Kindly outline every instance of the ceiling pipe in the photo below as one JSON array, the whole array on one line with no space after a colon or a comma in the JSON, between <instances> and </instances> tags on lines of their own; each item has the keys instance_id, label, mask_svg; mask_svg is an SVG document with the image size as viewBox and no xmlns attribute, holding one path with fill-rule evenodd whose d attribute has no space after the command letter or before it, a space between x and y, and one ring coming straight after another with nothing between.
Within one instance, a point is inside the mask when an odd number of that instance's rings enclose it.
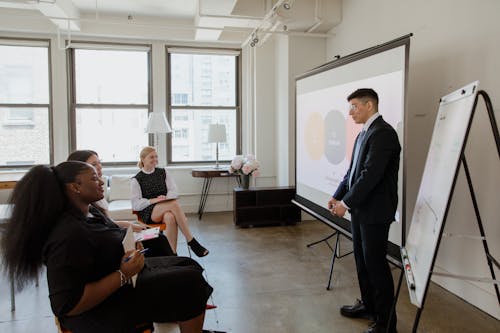
<instances>
[{"instance_id":1,"label":"ceiling pipe","mask_svg":"<svg viewBox=\"0 0 500 333\"><path fill-rule=\"evenodd\" d=\"M314 15L315 22L310 28L305 31L308 32L312 32L318 28L322 23L323 21L321 17L319 15L320 12L319 7L322 5L321 0L316 0L315 3L315 17Z\"/></svg>"},{"instance_id":2,"label":"ceiling pipe","mask_svg":"<svg viewBox=\"0 0 500 333\"><path fill-rule=\"evenodd\" d=\"M171 29L190 30L200 29L215 30L221 30L219 28L197 25L163 25L154 23L140 22L136 20L132 22L128 21L108 19L104 20L100 19L99 23L113 25L125 25L129 26L131 25L141 27L147 27ZM56 16L46 16L42 17L37 15L27 14L16 14L12 16L26 18L36 20L41 20L46 21L46 19L57 19L66 21L70 21L91 23L95 23L98 21L93 18L60 17ZM288 31L272 31L268 29L259 29L258 33L274 33L290 35L308 36L317 37L327 37L332 36L331 34L321 33L311 33ZM225 27L225 30L235 32L248 32L248 28L232 27ZM251 33L249 37L251 37Z\"/></svg>"},{"instance_id":3,"label":"ceiling pipe","mask_svg":"<svg viewBox=\"0 0 500 333\"><path fill-rule=\"evenodd\" d=\"M278 0L273 7L269 10L261 21L259 25L258 25L241 45L241 47L245 47L248 43L250 43L252 39L252 35L257 34L262 25L268 21L271 18L276 15L276 13L280 6L285 2L290 2L287 0ZM255 46L256 44L252 45Z\"/></svg>"}]
</instances>

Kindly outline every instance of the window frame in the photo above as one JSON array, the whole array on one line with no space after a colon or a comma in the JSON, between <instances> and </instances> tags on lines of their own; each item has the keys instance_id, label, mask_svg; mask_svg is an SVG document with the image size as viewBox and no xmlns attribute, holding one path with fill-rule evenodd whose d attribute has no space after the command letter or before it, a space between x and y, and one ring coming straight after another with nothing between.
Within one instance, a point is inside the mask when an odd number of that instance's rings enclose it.
<instances>
[{"instance_id":1,"label":"window frame","mask_svg":"<svg viewBox=\"0 0 500 333\"><path fill-rule=\"evenodd\" d=\"M185 46L165 45L166 71L167 71L166 80L166 101L167 119L172 125L172 115L174 109L179 110L235 110L236 114L236 155L241 154L241 126L242 112L241 103L242 99L241 94L242 90L241 85L242 59L242 50L233 48L193 47ZM193 53L204 55L224 55L229 52L233 53L238 51L239 55L235 55L235 106L213 106L191 105L172 105L172 100L174 97L172 92L171 75L171 53L185 54L178 49L190 50ZM206 160L172 161L172 135L168 135L166 140L167 152L167 164L180 166L185 165L191 165L214 164L217 160ZM219 160L219 163L230 163L231 160Z\"/></svg>"},{"instance_id":2,"label":"window frame","mask_svg":"<svg viewBox=\"0 0 500 333\"><path fill-rule=\"evenodd\" d=\"M153 76L152 65L152 44L119 43L111 42L78 41L71 44L67 51L68 75L68 92L69 96L68 100L69 118L69 147L71 152L77 150L76 133L76 112L77 108L103 109L148 109L148 116L153 110L152 100L153 102L152 87ZM120 51L125 51L135 47L138 48L147 48L148 94L148 104L99 104L93 103L89 104L79 103L76 102L77 97L76 93L75 50L80 49ZM102 162L103 167L115 167L137 165L137 160L132 161L118 162ZM153 134L148 134L148 145L152 146L153 138ZM92 146L85 149L94 149ZM90 47L82 47L87 44Z\"/></svg>"},{"instance_id":3,"label":"window frame","mask_svg":"<svg viewBox=\"0 0 500 333\"><path fill-rule=\"evenodd\" d=\"M52 60L51 62L52 47L50 39L13 37L6 37L0 36L0 45L9 46L43 47L47 47L48 97L48 103L4 103L0 102L0 107L13 108L47 108L48 124L48 131L49 155L48 157L49 163L44 165L52 165L54 162L54 149L53 116L52 78ZM18 170L30 168L38 164L30 164L14 165L0 165L0 170ZM13 120L11 121L6 121L5 126L30 126L34 125L33 121L26 120L20 121Z\"/></svg>"}]
</instances>

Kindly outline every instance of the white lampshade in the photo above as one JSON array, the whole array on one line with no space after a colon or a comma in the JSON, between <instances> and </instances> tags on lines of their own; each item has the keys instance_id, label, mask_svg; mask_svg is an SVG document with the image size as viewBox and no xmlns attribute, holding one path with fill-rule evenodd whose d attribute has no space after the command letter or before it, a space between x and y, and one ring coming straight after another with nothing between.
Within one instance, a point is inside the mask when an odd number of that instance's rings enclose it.
<instances>
[{"instance_id":1,"label":"white lampshade","mask_svg":"<svg viewBox=\"0 0 500 333\"><path fill-rule=\"evenodd\" d=\"M168 122L164 113L162 112L153 112L149 114L149 117L146 128L145 133L168 133L172 132L171 128Z\"/></svg>"},{"instance_id":2,"label":"white lampshade","mask_svg":"<svg viewBox=\"0 0 500 333\"><path fill-rule=\"evenodd\" d=\"M213 143L226 142L226 128L224 124L211 124L209 125L208 136L208 141L206 142Z\"/></svg>"}]
</instances>

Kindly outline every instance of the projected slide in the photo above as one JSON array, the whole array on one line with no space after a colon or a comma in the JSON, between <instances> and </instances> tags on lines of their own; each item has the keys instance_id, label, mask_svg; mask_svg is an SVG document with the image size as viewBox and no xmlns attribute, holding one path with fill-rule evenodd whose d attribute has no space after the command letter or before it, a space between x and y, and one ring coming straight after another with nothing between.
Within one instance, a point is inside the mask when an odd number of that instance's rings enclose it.
<instances>
[{"instance_id":1,"label":"projected slide","mask_svg":"<svg viewBox=\"0 0 500 333\"><path fill-rule=\"evenodd\" d=\"M385 120L397 130L401 128L403 101L403 71L395 72L302 94L297 96L297 109L302 111L297 116L297 155L300 162L297 166L297 173L298 187L316 202L326 203L343 178L349 166L355 138L363 126L354 123L348 112L349 105L345 97L358 88L371 87L379 94L379 110Z\"/></svg>"}]
</instances>

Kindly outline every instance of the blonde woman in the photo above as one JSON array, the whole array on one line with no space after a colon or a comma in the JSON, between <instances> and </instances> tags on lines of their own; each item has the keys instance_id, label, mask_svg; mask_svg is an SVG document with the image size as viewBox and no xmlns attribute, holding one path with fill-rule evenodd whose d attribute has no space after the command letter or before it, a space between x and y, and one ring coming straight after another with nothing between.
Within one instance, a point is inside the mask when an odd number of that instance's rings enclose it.
<instances>
[{"instance_id":1,"label":"blonde woman","mask_svg":"<svg viewBox=\"0 0 500 333\"><path fill-rule=\"evenodd\" d=\"M131 179L131 197L132 209L137 211L143 222L147 224L156 223L164 223L167 225L166 230L166 236L174 252L176 252L178 229L180 229L188 242L189 246L198 257L204 257L210 252L198 242L193 236L189 228L187 218L177 200L178 194L176 185L173 179L165 168L157 168L158 162L158 156L156 151L153 147L147 146L141 150L138 166L141 170Z\"/></svg>"}]
</instances>

